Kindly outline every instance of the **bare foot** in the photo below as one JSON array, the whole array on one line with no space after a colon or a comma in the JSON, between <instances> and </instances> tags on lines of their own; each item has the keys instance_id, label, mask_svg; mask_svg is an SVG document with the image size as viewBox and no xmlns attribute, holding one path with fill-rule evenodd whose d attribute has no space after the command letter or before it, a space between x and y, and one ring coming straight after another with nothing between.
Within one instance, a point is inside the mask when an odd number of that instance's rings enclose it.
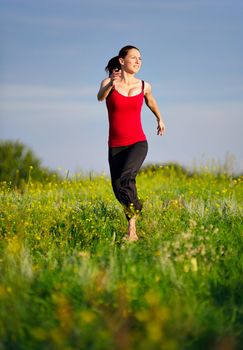
<instances>
[{"instance_id":1,"label":"bare foot","mask_svg":"<svg viewBox=\"0 0 243 350\"><path fill-rule=\"evenodd\" d=\"M127 242L133 242L138 240L139 239L138 236L136 236L132 237L127 235L123 237L123 240Z\"/></svg>"}]
</instances>

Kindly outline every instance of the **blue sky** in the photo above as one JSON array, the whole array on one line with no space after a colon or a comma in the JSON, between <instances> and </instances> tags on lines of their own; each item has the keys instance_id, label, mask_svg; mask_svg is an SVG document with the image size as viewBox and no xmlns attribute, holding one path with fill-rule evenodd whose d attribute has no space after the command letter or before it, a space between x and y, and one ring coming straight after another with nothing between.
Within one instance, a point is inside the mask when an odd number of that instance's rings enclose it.
<instances>
[{"instance_id":1,"label":"blue sky","mask_svg":"<svg viewBox=\"0 0 243 350\"><path fill-rule=\"evenodd\" d=\"M107 141L108 125L105 104L97 101L96 96L101 81L105 76L104 67L109 59L117 54L122 45L132 44L140 48L143 61L138 77L150 82L167 127L166 136L157 137L155 118L145 105L142 114L143 126L150 145L146 163L175 161L187 166L206 164L223 164L226 158L234 162L236 169L243 171L243 31L243 2L234 0L193 1L189 0L141 0L105 1L81 0L0 0L0 38L1 42L0 67L0 139L19 140L32 148L45 165L65 172L86 171L108 172L107 155Z\"/></svg>"}]
</instances>

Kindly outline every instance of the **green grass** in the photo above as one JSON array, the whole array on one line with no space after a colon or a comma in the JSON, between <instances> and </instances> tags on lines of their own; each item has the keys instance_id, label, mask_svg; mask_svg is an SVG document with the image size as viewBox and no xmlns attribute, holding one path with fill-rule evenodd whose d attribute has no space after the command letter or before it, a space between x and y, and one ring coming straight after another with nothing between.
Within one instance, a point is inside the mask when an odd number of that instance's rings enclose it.
<instances>
[{"instance_id":1,"label":"green grass","mask_svg":"<svg viewBox=\"0 0 243 350\"><path fill-rule=\"evenodd\" d=\"M5 183L1 184L0 199L0 349L26 350L87 349L107 350L111 349L166 350L216 349L237 350L243 348L243 203L243 177L234 178L226 175L207 172L196 173L191 176L172 168L163 167L156 171L148 170L138 176L137 183L139 194L144 202L144 210L138 221L137 228L140 241L132 243L123 243L122 239L126 232L127 225L122 208L116 200L111 190L110 179L103 176L81 177L61 182L37 183L28 183L22 190L12 189Z\"/></svg>"}]
</instances>

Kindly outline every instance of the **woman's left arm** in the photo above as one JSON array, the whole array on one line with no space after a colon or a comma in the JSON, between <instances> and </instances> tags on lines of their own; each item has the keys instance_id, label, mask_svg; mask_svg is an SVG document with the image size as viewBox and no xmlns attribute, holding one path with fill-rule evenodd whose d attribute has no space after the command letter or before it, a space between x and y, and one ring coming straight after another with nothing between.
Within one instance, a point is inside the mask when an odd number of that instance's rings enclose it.
<instances>
[{"instance_id":1,"label":"woman's left arm","mask_svg":"<svg viewBox=\"0 0 243 350\"><path fill-rule=\"evenodd\" d=\"M162 136L165 131L165 125L162 118L158 105L155 99L152 94L152 89L150 84L146 82L145 83L144 92L144 96L146 104L156 117L158 125L157 128L157 135L161 135Z\"/></svg>"}]
</instances>

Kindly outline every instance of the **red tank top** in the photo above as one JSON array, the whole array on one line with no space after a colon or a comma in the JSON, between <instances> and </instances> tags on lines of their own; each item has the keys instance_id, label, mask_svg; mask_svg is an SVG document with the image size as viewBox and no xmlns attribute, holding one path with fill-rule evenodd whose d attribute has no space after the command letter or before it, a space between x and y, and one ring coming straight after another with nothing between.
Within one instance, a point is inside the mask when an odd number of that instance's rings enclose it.
<instances>
[{"instance_id":1,"label":"red tank top","mask_svg":"<svg viewBox=\"0 0 243 350\"><path fill-rule=\"evenodd\" d=\"M113 89L106 99L106 103L108 112L109 126L109 138L108 143L109 147L116 147L125 146L141 141L145 141L146 137L144 133L142 128L141 117L141 111L143 103L144 97L144 81L142 81L142 88L140 93L136 95L132 96L125 96L121 94L114 88Z\"/></svg>"}]
</instances>

